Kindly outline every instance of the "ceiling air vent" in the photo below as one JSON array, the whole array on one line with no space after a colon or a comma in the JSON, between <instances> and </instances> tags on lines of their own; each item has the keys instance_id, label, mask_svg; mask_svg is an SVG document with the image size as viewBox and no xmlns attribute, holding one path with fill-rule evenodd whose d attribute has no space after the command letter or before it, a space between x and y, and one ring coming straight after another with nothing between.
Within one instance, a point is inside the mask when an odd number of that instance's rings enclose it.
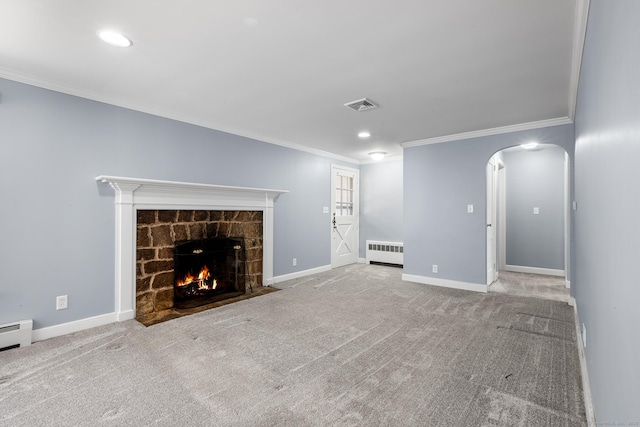
<instances>
[{"instance_id":1,"label":"ceiling air vent","mask_svg":"<svg viewBox=\"0 0 640 427\"><path fill-rule=\"evenodd\" d=\"M364 98L359 100L353 101L345 104L343 105L354 110L358 112L360 112L376 108L379 106L374 103L374 102L366 98Z\"/></svg>"}]
</instances>

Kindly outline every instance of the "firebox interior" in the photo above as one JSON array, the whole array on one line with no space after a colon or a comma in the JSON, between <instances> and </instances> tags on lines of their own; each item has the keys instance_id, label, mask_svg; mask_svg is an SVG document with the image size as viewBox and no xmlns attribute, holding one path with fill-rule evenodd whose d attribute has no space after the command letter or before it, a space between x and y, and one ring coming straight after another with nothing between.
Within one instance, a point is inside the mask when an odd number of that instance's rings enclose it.
<instances>
[{"instance_id":1,"label":"firebox interior","mask_svg":"<svg viewBox=\"0 0 640 427\"><path fill-rule=\"evenodd\" d=\"M176 243L174 250L174 306L178 308L191 308L234 297L245 294L246 288L245 280L246 260L244 239L240 237L214 237L209 238Z\"/></svg>"}]
</instances>

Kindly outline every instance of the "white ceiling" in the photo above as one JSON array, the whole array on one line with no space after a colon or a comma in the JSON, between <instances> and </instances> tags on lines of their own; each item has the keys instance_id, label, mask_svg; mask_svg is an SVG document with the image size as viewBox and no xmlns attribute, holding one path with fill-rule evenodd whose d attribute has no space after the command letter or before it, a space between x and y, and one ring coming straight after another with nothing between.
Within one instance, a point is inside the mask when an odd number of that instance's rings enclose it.
<instances>
[{"instance_id":1,"label":"white ceiling","mask_svg":"<svg viewBox=\"0 0 640 427\"><path fill-rule=\"evenodd\" d=\"M380 150L401 156L401 143L561 118L572 119L585 21L583 0L271 0L0 0L0 76L92 99L287 146L300 147L312 151L320 150L359 161L368 159L367 152ZM97 39L96 32L105 28L118 29L134 41L131 48L114 48ZM381 107L358 113L342 105L366 96ZM357 133L366 129L373 135L366 141L358 140Z\"/></svg>"}]
</instances>

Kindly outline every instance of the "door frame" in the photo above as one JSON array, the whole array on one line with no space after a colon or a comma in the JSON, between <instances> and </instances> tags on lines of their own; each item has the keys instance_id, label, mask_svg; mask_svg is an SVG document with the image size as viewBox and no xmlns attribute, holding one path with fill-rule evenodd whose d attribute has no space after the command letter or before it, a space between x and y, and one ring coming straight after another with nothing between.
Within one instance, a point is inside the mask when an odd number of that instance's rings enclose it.
<instances>
[{"instance_id":1,"label":"door frame","mask_svg":"<svg viewBox=\"0 0 640 427\"><path fill-rule=\"evenodd\" d=\"M504 270L506 265L506 166L502 160L498 159L498 179L497 183L498 205L497 218L498 226L497 230L498 234L497 246L498 276L500 270Z\"/></svg>"},{"instance_id":2,"label":"door frame","mask_svg":"<svg viewBox=\"0 0 640 427\"><path fill-rule=\"evenodd\" d=\"M497 270L497 274L501 270L507 270L506 257L506 168L506 164L499 158L495 155L509 148L508 147L500 150L493 155L490 160L495 160L498 166L496 178L498 200L497 201L497 218L498 226L497 230L498 236L496 248ZM570 288L569 275L569 268L571 251L570 244L571 210L571 190L570 186L571 168L570 157L565 147L557 146L563 149L565 154L564 171L564 181L563 185L564 189L564 231L564 275L566 284L566 288ZM488 194L486 200L488 204ZM511 271L520 271L518 270L508 270Z\"/></svg>"},{"instance_id":3,"label":"door frame","mask_svg":"<svg viewBox=\"0 0 640 427\"><path fill-rule=\"evenodd\" d=\"M355 247L354 251L356 254L354 263L357 263L359 258L359 222L360 190L359 169L349 167L335 164L331 164L330 175L330 219L329 223L331 260L331 267L334 268L339 265L335 256L333 244L334 232L332 220L334 216L336 203L334 178L339 170L354 174L354 191L353 200L354 206L355 228L353 232L355 233Z\"/></svg>"},{"instance_id":4,"label":"door frame","mask_svg":"<svg viewBox=\"0 0 640 427\"><path fill-rule=\"evenodd\" d=\"M486 259L487 285L491 285L498 277L498 190L498 181L499 159L492 156L486 164L486 245Z\"/></svg>"}]
</instances>

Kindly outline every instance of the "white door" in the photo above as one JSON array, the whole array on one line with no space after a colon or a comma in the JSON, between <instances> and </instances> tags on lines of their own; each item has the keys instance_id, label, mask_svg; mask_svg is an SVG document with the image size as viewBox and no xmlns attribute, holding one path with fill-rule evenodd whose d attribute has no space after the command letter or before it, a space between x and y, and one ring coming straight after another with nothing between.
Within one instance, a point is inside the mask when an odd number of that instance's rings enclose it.
<instances>
[{"instance_id":1,"label":"white door","mask_svg":"<svg viewBox=\"0 0 640 427\"><path fill-rule=\"evenodd\" d=\"M487 209L486 214L487 246L487 286L495 281L497 277L496 260L496 236L497 224L496 211L497 181L496 177L497 173L497 161L493 158L489 160L486 169L487 191L487 196L486 205Z\"/></svg>"},{"instance_id":2,"label":"white door","mask_svg":"<svg viewBox=\"0 0 640 427\"><path fill-rule=\"evenodd\" d=\"M332 251L331 262L332 268L338 267L357 262L359 253L359 170L335 165L331 165L331 223Z\"/></svg>"}]
</instances>

